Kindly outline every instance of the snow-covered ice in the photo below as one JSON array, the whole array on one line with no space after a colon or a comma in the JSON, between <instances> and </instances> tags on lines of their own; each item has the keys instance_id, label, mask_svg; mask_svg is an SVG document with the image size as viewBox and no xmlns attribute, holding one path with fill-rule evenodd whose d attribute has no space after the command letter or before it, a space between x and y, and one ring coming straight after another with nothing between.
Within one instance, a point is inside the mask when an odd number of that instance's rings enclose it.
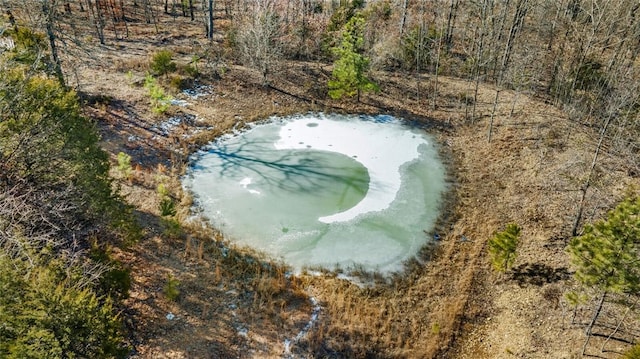
<instances>
[{"instance_id":1,"label":"snow-covered ice","mask_svg":"<svg viewBox=\"0 0 640 359\"><path fill-rule=\"evenodd\" d=\"M409 131L383 131L378 122L353 122L339 121L327 119L320 121L315 116L308 116L287 123L280 129L280 140L274 144L277 149L311 149L328 151L340 153L351 157L362 163L369 173L370 180L369 189L364 199L355 206L345 211L328 216L319 217L320 221L325 223L349 221L361 214L387 209L395 198L401 185L401 166L419 157L418 147L423 144L428 145L427 139Z\"/></svg>"}]
</instances>

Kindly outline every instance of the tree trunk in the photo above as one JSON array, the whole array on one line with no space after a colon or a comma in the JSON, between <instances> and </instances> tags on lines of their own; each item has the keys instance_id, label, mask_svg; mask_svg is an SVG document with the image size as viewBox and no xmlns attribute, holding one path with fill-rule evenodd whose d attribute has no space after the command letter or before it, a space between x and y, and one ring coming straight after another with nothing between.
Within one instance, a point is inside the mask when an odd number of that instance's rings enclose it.
<instances>
[{"instance_id":1,"label":"tree trunk","mask_svg":"<svg viewBox=\"0 0 640 359\"><path fill-rule=\"evenodd\" d=\"M214 0L208 0L208 17L207 34L207 38L210 40L214 39L213 38L214 15Z\"/></svg>"},{"instance_id":2,"label":"tree trunk","mask_svg":"<svg viewBox=\"0 0 640 359\"><path fill-rule=\"evenodd\" d=\"M91 13L98 37L101 44L103 45L105 44L104 33L104 25L103 16L101 11L101 7L100 0L97 0L92 4L91 0L87 0L88 7Z\"/></svg>"},{"instance_id":3,"label":"tree trunk","mask_svg":"<svg viewBox=\"0 0 640 359\"><path fill-rule=\"evenodd\" d=\"M473 122L476 118L476 114L477 102L480 79L481 65L484 47L484 39L486 30L487 12L487 0L483 0L482 5L480 16L481 16L480 31L480 37L478 45L476 51L474 70L475 81L474 98L471 120Z\"/></svg>"},{"instance_id":4,"label":"tree trunk","mask_svg":"<svg viewBox=\"0 0 640 359\"><path fill-rule=\"evenodd\" d=\"M440 53L442 45L442 36L438 36L438 42L437 46L436 59L434 77L434 81L433 102L433 110L437 109L438 84L438 76L440 61Z\"/></svg>"},{"instance_id":5,"label":"tree trunk","mask_svg":"<svg viewBox=\"0 0 640 359\"><path fill-rule=\"evenodd\" d=\"M491 142L493 131L493 125L498 102L499 98L500 88L500 84L497 84L496 92L493 105L492 111L491 113L489 126L487 138L489 143L490 142Z\"/></svg>"},{"instance_id":6,"label":"tree trunk","mask_svg":"<svg viewBox=\"0 0 640 359\"><path fill-rule=\"evenodd\" d=\"M585 201L588 189L589 189L594 171L600 153L607 129L611 121L612 116L608 116L606 121L601 131L600 136L589 171L587 178L584 184L581 189L582 193L581 198L579 205L578 210L571 233L574 237L578 235L578 228L583 214Z\"/></svg>"},{"instance_id":7,"label":"tree trunk","mask_svg":"<svg viewBox=\"0 0 640 359\"><path fill-rule=\"evenodd\" d=\"M43 14L46 19L46 29L50 47L51 55L51 60L53 64L53 69L57 79L60 84L63 88L67 88L66 87L65 81L61 66L61 63L57 49L56 43L56 39L53 22L54 20L54 10L50 6L49 0L44 0L42 3L42 8Z\"/></svg>"},{"instance_id":8,"label":"tree trunk","mask_svg":"<svg viewBox=\"0 0 640 359\"><path fill-rule=\"evenodd\" d=\"M509 10L510 0L504 0L502 3L502 9L501 13L499 17L499 22L500 24L496 34L494 34L494 39L490 42L496 46L494 47L499 47L501 43L503 37L504 27L505 27L508 10ZM493 68L492 73L493 78L497 83L498 78L498 74L500 70L499 67L503 62L498 60L498 56L496 53L496 59L492 60L493 64ZM498 53L499 49L494 52Z\"/></svg>"},{"instance_id":9,"label":"tree trunk","mask_svg":"<svg viewBox=\"0 0 640 359\"><path fill-rule=\"evenodd\" d=\"M400 37L402 37L404 33L404 30L406 22L407 10L408 4L408 0L404 0L403 3L402 9L402 13L400 25Z\"/></svg>"},{"instance_id":10,"label":"tree trunk","mask_svg":"<svg viewBox=\"0 0 640 359\"><path fill-rule=\"evenodd\" d=\"M114 33L117 40L119 37L117 29L117 24L118 18L116 14L116 11L115 4L111 2L108 5L111 11L113 27Z\"/></svg>"},{"instance_id":11,"label":"tree trunk","mask_svg":"<svg viewBox=\"0 0 640 359\"><path fill-rule=\"evenodd\" d=\"M124 24L125 28L125 38L129 38L129 30L127 22L127 17L126 19L124 4L124 0L120 0L121 18Z\"/></svg>"},{"instance_id":12,"label":"tree trunk","mask_svg":"<svg viewBox=\"0 0 640 359\"><path fill-rule=\"evenodd\" d=\"M511 54L512 54L516 36L521 30L524 25L524 21L528 10L528 0L519 0L516 6L516 13L514 16L513 22L509 32L509 36L504 55L502 63L502 73L507 68L510 61Z\"/></svg>"},{"instance_id":13,"label":"tree trunk","mask_svg":"<svg viewBox=\"0 0 640 359\"><path fill-rule=\"evenodd\" d=\"M475 123L476 117L476 112L478 95L480 79L480 69L479 65L476 65L475 83L474 90L474 94L472 110L471 121Z\"/></svg>"},{"instance_id":14,"label":"tree trunk","mask_svg":"<svg viewBox=\"0 0 640 359\"><path fill-rule=\"evenodd\" d=\"M509 33L503 56L498 68L498 74L496 88L496 93L490 120L488 135L488 142L491 141L493 129L493 124L499 98L499 95L504 78L504 74L506 70L513 48L517 34L522 27L524 22L524 18L527 12L528 7L527 6L528 0L519 0L516 6L516 11Z\"/></svg>"},{"instance_id":15,"label":"tree trunk","mask_svg":"<svg viewBox=\"0 0 640 359\"><path fill-rule=\"evenodd\" d=\"M178 4L177 6L176 0L172 0L171 9L171 14L174 19L175 20L178 16L177 10ZM181 5L182 8L184 8L184 5Z\"/></svg>"},{"instance_id":16,"label":"tree trunk","mask_svg":"<svg viewBox=\"0 0 640 359\"><path fill-rule=\"evenodd\" d=\"M589 18L589 22L592 26L587 36L580 36L581 39L585 37L587 38L586 43L580 43L577 59L571 69L577 74L583 66L591 53L594 44L597 40L597 35L601 30L600 26L603 20L603 14L592 14ZM570 87L568 91L568 96L567 101L571 101L572 99L578 83L578 76L573 76Z\"/></svg>"},{"instance_id":17,"label":"tree trunk","mask_svg":"<svg viewBox=\"0 0 640 359\"><path fill-rule=\"evenodd\" d=\"M582 350L582 354L584 357L586 349L591 336L593 327L602 309L605 298L607 294L606 290L602 295L598 303L597 307L591 320L587 327L585 334L586 334L586 339L583 345Z\"/></svg>"},{"instance_id":18,"label":"tree trunk","mask_svg":"<svg viewBox=\"0 0 640 359\"><path fill-rule=\"evenodd\" d=\"M150 19L147 23L152 22L154 25L156 33L160 32L159 31L157 17L154 11L153 7L151 3L151 0L145 0L145 12L146 14L148 11L148 15Z\"/></svg>"},{"instance_id":19,"label":"tree trunk","mask_svg":"<svg viewBox=\"0 0 640 359\"><path fill-rule=\"evenodd\" d=\"M513 97L511 108L509 116L510 118L513 117L513 116L515 112L515 107L521 91L521 87L519 86L517 86L515 95Z\"/></svg>"},{"instance_id":20,"label":"tree trunk","mask_svg":"<svg viewBox=\"0 0 640 359\"><path fill-rule=\"evenodd\" d=\"M144 8L145 22L148 24L152 23L151 22L151 18L152 16L150 12L150 8L149 3L148 5L149 0L144 0Z\"/></svg>"},{"instance_id":21,"label":"tree trunk","mask_svg":"<svg viewBox=\"0 0 640 359\"><path fill-rule=\"evenodd\" d=\"M455 26L455 21L457 16L457 12L459 1L457 0L451 0L449 12L447 22L446 30L444 38L445 38L445 43L447 47L447 50L450 50L452 46L453 36L453 30Z\"/></svg>"}]
</instances>

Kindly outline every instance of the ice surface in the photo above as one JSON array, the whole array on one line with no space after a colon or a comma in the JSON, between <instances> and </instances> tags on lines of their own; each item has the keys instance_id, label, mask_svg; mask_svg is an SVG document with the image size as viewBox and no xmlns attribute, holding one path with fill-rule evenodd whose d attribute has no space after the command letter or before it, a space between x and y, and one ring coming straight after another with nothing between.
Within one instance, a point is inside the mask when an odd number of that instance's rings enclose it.
<instances>
[{"instance_id":1,"label":"ice surface","mask_svg":"<svg viewBox=\"0 0 640 359\"><path fill-rule=\"evenodd\" d=\"M238 244L250 246L285 261L297 271L311 267L375 270L385 273L401 270L403 262L416 254L429 238L423 232L431 230L438 216L441 196L446 188L444 170L431 137L421 131L407 127L401 121L389 116L374 117L311 114L288 118L275 118L266 123L253 125L245 131L222 137L193 158L183 184L192 192L203 214L230 239Z\"/></svg>"},{"instance_id":2,"label":"ice surface","mask_svg":"<svg viewBox=\"0 0 640 359\"><path fill-rule=\"evenodd\" d=\"M308 116L286 123L280 130L280 140L275 143L276 149L304 149L309 148L340 153L352 157L362 164L368 170L370 178L369 189L365 198L355 206L345 211L328 216L320 217L320 221L325 223L349 221L362 214L374 211L378 211L388 208L395 198L401 185L400 167L404 164L416 159L419 155L418 148L421 144L428 145L426 138L401 128L392 129L388 126L384 130L379 123L371 121L343 121L327 119L319 121L318 116Z\"/></svg>"}]
</instances>

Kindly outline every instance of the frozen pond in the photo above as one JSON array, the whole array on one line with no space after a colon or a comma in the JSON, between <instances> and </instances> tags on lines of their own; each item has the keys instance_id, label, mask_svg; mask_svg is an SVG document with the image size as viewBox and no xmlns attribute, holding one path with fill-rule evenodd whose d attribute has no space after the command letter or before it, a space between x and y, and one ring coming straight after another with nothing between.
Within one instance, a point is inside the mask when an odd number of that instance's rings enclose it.
<instances>
[{"instance_id":1,"label":"frozen pond","mask_svg":"<svg viewBox=\"0 0 640 359\"><path fill-rule=\"evenodd\" d=\"M285 261L297 270L307 267L341 268L348 269L354 267L386 273L401 270L403 261L412 257L429 240L425 232L431 230L438 216L440 201L446 187L444 166L440 162L434 140L422 131L411 129L390 116L353 116L308 114L294 117L274 119L266 123L255 125L246 131L221 138L193 157L184 184L194 195L205 216L229 238L237 244L250 246Z\"/></svg>"}]
</instances>

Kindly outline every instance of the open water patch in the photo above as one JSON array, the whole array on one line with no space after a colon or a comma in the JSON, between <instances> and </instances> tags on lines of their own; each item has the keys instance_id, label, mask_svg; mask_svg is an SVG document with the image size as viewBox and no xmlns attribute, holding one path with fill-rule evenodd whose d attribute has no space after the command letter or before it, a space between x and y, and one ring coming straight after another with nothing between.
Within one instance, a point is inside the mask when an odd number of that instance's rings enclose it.
<instances>
[{"instance_id":1,"label":"open water patch","mask_svg":"<svg viewBox=\"0 0 640 359\"><path fill-rule=\"evenodd\" d=\"M194 195L203 214L233 242L255 248L289 264L297 270L307 267L338 268L355 268L387 273L401 270L403 262L415 255L428 239L424 231L431 231L439 214L441 199L446 188L445 169L439 158L434 139L420 130L409 127L400 120L389 116L351 116L320 114L307 114L284 118L275 118L252 126L247 130L220 138L193 156L183 183Z\"/></svg>"}]
</instances>

